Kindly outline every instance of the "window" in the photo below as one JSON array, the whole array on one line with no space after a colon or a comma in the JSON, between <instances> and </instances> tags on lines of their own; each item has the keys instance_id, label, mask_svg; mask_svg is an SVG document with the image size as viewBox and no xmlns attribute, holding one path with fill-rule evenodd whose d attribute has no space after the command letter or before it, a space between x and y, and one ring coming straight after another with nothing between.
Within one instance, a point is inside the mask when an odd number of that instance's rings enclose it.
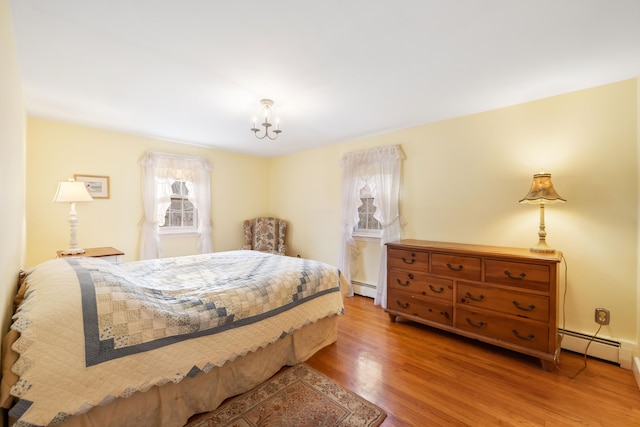
<instances>
[{"instance_id":1,"label":"window","mask_svg":"<svg viewBox=\"0 0 640 427\"><path fill-rule=\"evenodd\" d=\"M159 236L194 234L198 235L197 247L201 253L213 252L211 218L210 166L207 160L201 157L186 156L155 152L147 152L139 162L142 167L142 192L144 215L141 225L140 260L160 258L162 242Z\"/></svg>"},{"instance_id":2,"label":"window","mask_svg":"<svg viewBox=\"0 0 640 427\"><path fill-rule=\"evenodd\" d=\"M374 216L377 207L374 204L374 198L370 191L369 186L366 185L360 192L360 199L362 204L358 209L358 216L359 220L354 230L353 237L368 238L379 238L381 235L382 227L378 220Z\"/></svg>"},{"instance_id":3,"label":"window","mask_svg":"<svg viewBox=\"0 0 640 427\"><path fill-rule=\"evenodd\" d=\"M356 260L359 250L354 237L364 231L377 233L376 239L382 247L389 241L400 240L401 228L404 222L399 211L399 198L401 161L405 157L399 145L373 148L361 151L345 153L339 162L343 170L342 179L342 204L339 253L337 266L350 285L346 295L353 295L353 287L351 283L351 273L356 267ZM386 250L381 250L379 266L378 280L374 304L386 307L387 274L386 265ZM362 190L369 185L369 196ZM366 229L362 229L363 224Z\"/></svg>"},{"instance_id":4,"label":"window","mask_svg":"<svg viewBox=\"0 0 640 427\"><path fill-rule=\"evenodd\" d=\"M191 201L188 199L190 182L178 180L174 182L171 186L170 204L166 211L164 219L164 224L160 226L160 230L163 234L167 233L186 232L195 232L197 227L197 210Z\"/></svg>"}]
</instances>

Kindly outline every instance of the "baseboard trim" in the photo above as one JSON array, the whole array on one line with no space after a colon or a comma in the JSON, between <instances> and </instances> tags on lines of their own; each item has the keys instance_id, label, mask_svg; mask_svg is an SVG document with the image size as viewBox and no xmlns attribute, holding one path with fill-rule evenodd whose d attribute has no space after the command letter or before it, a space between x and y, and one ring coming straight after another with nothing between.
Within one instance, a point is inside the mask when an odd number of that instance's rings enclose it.
<instances>
[{"instance_id":1,"label":"baseboard trim","mask_svg":"<svg viewBox=\"0 0 640 427\"><path fill-rule=\"evenodd\" d=\"M584 354L588 344L593 339L593 341L589 346L587 355L593 357L615 363L620 365L620 353L621 343L616 341L597 337L595 339L591 336L573 331L559 329L558 332L563 335L561 348L572 351L577 353Z\"/></svg>"}]
</instances>

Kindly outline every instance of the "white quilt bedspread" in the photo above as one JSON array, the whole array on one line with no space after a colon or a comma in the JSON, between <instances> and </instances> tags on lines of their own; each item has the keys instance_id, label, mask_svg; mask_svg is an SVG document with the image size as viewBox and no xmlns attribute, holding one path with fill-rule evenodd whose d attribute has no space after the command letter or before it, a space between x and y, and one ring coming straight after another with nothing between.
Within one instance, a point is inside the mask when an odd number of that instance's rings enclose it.
<instances>
[{"instance_id":1,"label":"white quilt bedspread","mask_svg":"<svg viewBox=\"0 0 640 427\"><path fill-rule=\"evenodd\" d=\"M311 322L343 312L339 272L335 268L321 262L249 251L234 251L202 255L127 263L118 265L91 258L67 258L48 261L29 271L24 282L26 289L25 298L14 317L12 328L21 334L12 347L20 356L12 369L20 378L10 392L19 399L9 414L18 419L16 426L43 426L57 423L70 416L170 381L177 383L187 376L193 376L265 346Z\"/></svg>"}]
</instances>

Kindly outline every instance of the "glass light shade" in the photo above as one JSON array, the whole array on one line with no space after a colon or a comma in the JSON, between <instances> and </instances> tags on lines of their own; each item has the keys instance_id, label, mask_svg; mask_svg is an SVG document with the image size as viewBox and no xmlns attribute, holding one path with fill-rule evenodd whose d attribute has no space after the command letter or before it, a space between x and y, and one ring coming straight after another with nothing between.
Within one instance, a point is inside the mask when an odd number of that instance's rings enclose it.
<instances>
[{"instance_id":1,"label":"glass light shade","mask_svg":"<svg viewBox=\"0 0 640 427\"><path fill-rule=\"evenodd\" d=\"M58 186L53 202L64 202L68 203L93 201L93 199L88 192L84 182L76 181L60 181Z\"/></svg>"},{"instance_id":2,"label":"glass light shade","mask_svg":"<svg viewBox=\"0 0 640 427\"><path fill-rule=\"evenodd\" d=\"M263 107L261 116L265 122L270 122L272 118L271 115L271 110L269 105L268 105L263 106Z\"/></svg>"},{"instance_id":3,"label":"glass light shade","mask_svg":"<svg viewBox=\"0 0 640 427\"><path fill-rule=\"evenodd\" d=\"M561 202L567 202L555 191L551 178L551 174L545 173L540 173L534 175L531 187L527 195L519 201L520 203L535 204L551 204Z\"/></svg>"}]
</instances>

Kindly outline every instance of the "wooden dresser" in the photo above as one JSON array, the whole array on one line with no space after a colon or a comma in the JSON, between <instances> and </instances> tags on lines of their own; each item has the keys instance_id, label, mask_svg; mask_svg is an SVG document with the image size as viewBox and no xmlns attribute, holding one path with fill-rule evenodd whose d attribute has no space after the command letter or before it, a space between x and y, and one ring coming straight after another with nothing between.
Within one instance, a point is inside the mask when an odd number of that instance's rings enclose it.
<instances>
[{"instance_id":1,"label":"wooden dresser","mask_svg":"<svg viewBox=\"0 0 640 427\"><path fill-rule=\"evenodd\" d=\"M436 242L419 240L403 240L396 242L387 243L387 312L393 322L398 316L539 358L544 369L551 370L557 343L558 292L559 265L562 258L561 251L550 254L533 253L528 249Z\"/></svg>"}]
</instances>

